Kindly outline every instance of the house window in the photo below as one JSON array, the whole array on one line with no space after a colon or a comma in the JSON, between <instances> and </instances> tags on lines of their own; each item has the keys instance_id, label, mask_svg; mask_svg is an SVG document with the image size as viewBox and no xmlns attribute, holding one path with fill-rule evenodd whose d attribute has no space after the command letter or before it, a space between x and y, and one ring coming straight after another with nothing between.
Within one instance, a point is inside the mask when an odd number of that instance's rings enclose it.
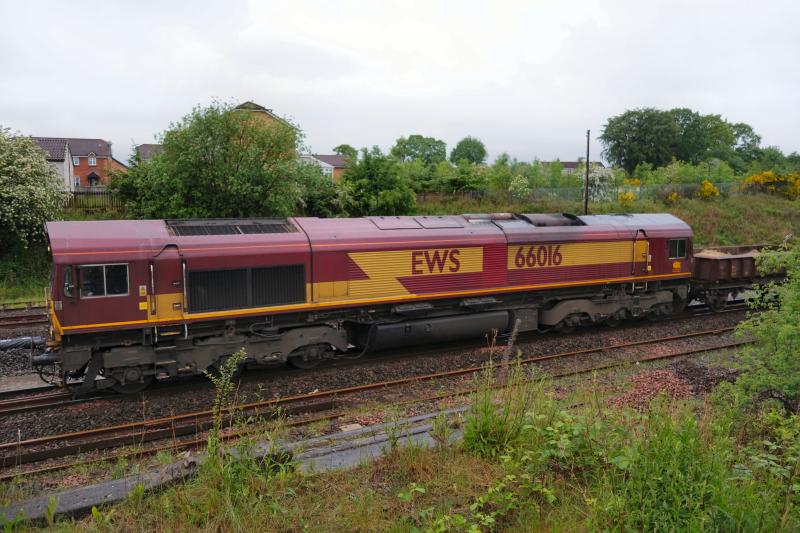
<instances>
[{"instance_id":1,"label":"house window","mask_svg":"<svg viewBox=\"0 0 800 533\"><path fill-rule=\"evenodd\" d=\"M88 157L88 165L91 166L96 166L96 162L97 163L95 154L91 153L90 153Z\"/></svg>"},{"instance_id":2,"label":"house window","mask_svg":"<svg viewBox=\"0 0 800 533\"><path fill-rule=\"evenodd\" d=\"M686 258L687 248L687 239L670 239L668 242L669 259L681 259Z\"/></svg>"},{"instance_id":3,"label":"house window","mask_svg":"<svg viewBox=\"0 0 800 533\"><path fill-rule=\"evenodd\" d=\"M324 175L328 177L332 176L333 172L333 169L330 167L322 167L322 170L321 168L323 175Z\"/></svg>"},{"instance_id":4,"label":"house window","mask_svg":"<svg viewBox=\"0 0 800 533\"><path fill-rule=\"evenodd\" d=\"M72 158L72 162L73 166L77 166L80 164L79 157L77 156L73 156Z\"/></svg>"},{"instance_id":5,"label":"house window","mask_svg":"<svg viewBox=\"0 0 800 533\"><path fill-rule=\"evenodd\" d=\"M82 298L89 298L111 296L124 296L128 295L128 264L107 264L105 265L85 265L80 267L81 277L81 281L80 294Z\"/></svg>"}]
</instances>

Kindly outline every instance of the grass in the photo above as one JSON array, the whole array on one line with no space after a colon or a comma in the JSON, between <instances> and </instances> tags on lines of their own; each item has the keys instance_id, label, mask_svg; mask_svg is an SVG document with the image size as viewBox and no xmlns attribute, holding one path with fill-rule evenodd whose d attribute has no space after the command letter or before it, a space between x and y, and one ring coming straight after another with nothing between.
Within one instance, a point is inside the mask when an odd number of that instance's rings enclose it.
<instances>
[{"instance_id":1,"label":"grass","mask_svg":"<svg viewBox=\"0 0 800 533\"><path fill-rule=\"evenodd\" d=\"M0 256L0 303L12 303L38 301L44 301L44 289L47 285L50 274L50 261L48 251L44 245L38 244L17 252Z\"/></svg>"},{"instance_id":2,"label":"grass","mask_svg":"<svg viewBox=\"0 0 800 533\"><path fill-rule=\"evenodd\" d=\"M464 445L441 444L431 449L414 446L388 448L382 458L352 469L314 474L299 474L290 462L258 462L247 453L248 443L239 444L239 458L204 467L197 478L157 494L135 494L127 502L112 509L102 509L77 522L62 520L54 525L60 530L251 531L461 531L728 530L795 530L800 524L795 463L800 456L796 441L800 433L800 421L765 410L750 411L745 434L725 390L709 401L679 402L656 401L648 413L606 409L593 390L575 387L569 397L559 403L539 379L528 380L519 370L507 376L507 389L495 389L496 382L489 371L477 378L481 386L466 417Z\"/></svg>"},{"instance_id":3,"label":"grass","mask_svg":"<svg viewBox=\"0 0 800 533\"><path fill-rule=\"evenodd\" d=\"M299 473L289 459L258 461L248 452L253 441L239 442L236 456L218 455L219 461L206 463L196 478L156 494L137 493L119 506L99 510L76 522L64 518L53 525L58 530L258 531L645 531L792 531L800 527L800 418L786 415L767 405L742 407L736 391L727 383L709 397L683 401L655 400L647 413L606 407L598 382L621 385L638 367L633 366L585 380L559 381L558 391L573 382L566 397L538 377L531 379L518 369L499 376L506 388L497 388L499 378L490 371L475 377L480 386L465 417L463 444L447 444L452 429L443 418L435 423L438 445L430 449L417 446L389 447L379 459L348 470L311 474ZM11 483L3 487L7 499L15 496L25 486ZM727 352L705 354L709 362L724 362ZM106 466L115 471L123 466L112 463Z\"/></svg>"}]
</instances>

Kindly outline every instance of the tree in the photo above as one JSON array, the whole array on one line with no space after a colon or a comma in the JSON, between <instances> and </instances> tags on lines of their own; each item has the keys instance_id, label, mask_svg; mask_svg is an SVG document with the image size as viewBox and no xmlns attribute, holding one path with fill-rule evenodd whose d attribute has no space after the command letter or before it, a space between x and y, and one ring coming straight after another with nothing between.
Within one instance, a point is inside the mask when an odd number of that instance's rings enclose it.
<instances>
[{"instance_id":1,"label":"tree","mask_svg":"<svg viewBox=\"0 0 800 533\"><path fill-rule=\"evenodd\" d=\"M600 138L604 146L603 154L610 163L623 167L630 175L639 164L644 163L659 167L670 164L673 159L695 165L713 159L725 161L739 171L743 171L748 163L757 158L760 139L748 124L741 123L731 124L718 115L703 115L686 108L677 108L666 111L650 108L627 110L621 115L609 119Z\"/></svg>"},{"instance_id":2,"label":"tree","mask_svg":"<svg viewBox=\"0 0 800 533\"><path fill-rule=\"evenodd\" d=\"M763 171L772 170L777 174L782 175L791 172L792 166L790 161L789 161L778 146L770 146L758 149L756 158L749 164L749 173L751 174Z\"/></svg>"},{"instance_id":3,"label":"tree","mask_svg":"<svg viewBox=\"0 0 800 533\"><path fill-rule=\"evenodd\" d=\"M29 244L43 240L45 222L56 219L60 216L66 197L62 190L62 185L56 171L46 160L44 153L29 136L12 135L9 129L0 127L0 250L5 251L27 248Z\"/></svg>"},{"instance_id":4,"label":"tree","mask_svg":"<svg viewBox=\"0 0 800 533\"><path fill-rule=\"evenodd\" d=\"M750 125L743 123L737 123L732 125L732 129L734 136L734 151L742 160L745 163L752 161L758 157L761 137L755 133L753 129Z\"/></svg>"},{"instance_id":5,"label":"tree","mask_svg":"<svg viewBox=\"0 0 800 533\"><path fill-rule=\"evenodd\" d=\"M330 177L323 175L318 165L306 164L299 167L297 177L303 192L300 202L299 211L306 216L314 216L327 218L338 217L346 217L349 204L349 189L336 183Z\"/></svg>"},{"instance_id":6,"label":"tree","mask_svg":"<svg viewBox=\"0 0 800 533\"><path fill-rule=\"evenodd\" d=\"M474 191L483 190L487 187L487 177L485 171L482 167L478 167L465 160L461 160L457 165L444 161L439 163L435 168L433 174L433 185L437 191L449 193Z\"/></svg>"},{"instance_id":7,"label":"tree","mask_svg":"<svg viewBox=\"0 0 800 533\"><path fill-rule=\"evenodd\" d=\"M132 167L125 175L117 175L112 180L112 186L126 202L129 211L138 216L149 218L195 218L220 217L288 216L300 205L304 191L300 176L308 171L295 158L295 144L302 133L285 123L264 121L257 114L244 110L235 110L231 105L214 102L207 107L197 107L163 134L163 152L149 160Z\"/></svg>"},{"instance_id":8,"label":"tree","mask_svg":"<svg viewBox=\"0 0 800 533\"><path fill-rule=\"evenodd\" d=\"M681 161L697 164L712 158L727 158L732 151L735 137L732 125L723 120L720 115L701 115L685 107L668 111L678 126L678 134L675 140L674 157Z\"/></svg>"},{"instance_id":9,"label":"tree","mask_svg":"<svg viewBox=\"0 0 800 533\"><path fill-rule=\"evenodd\" d=\"M610 118L604 127L603 132L599 138L604 146L603 155L610 163L620 166L628 173L632 173L638 164L644 162L657 166L666 165L672 161L680 129L674 116L653 108L644 108L625 112L621 115Z\"/></svg>"},{"instance_id":10,"label":"tree","mask_svg":"<svg viewBox=\"0 0 800 533\"><path fill-rule=\"evenodd\" d=\"M489 169L489 173L488 180L491 187L497 190L509 190L513 177L512 166L517 162L512 162L510 156L506 153L501 153Z\"/></svg>"},{"instance_id":11,"label":"tree","mask_svg":"<svg viewBox=\"0 0 800 533\"><path fill-rule=\"evenodd\" d=\"M351 189L351 213L356 216L379 215L404 215L412 212L416 202L415 194L409 183L401 175L397 159L384 155L376 145L372 150L362 149L360 159L345 170L343 177L343 183Z\"/></svg>"},{"instance_id":12,"label":"tree","mask_svg":"<svg viewBox=\"0 0 800 533\"><path fill-rule=\"evenodd\" d=\"M450 161L456 164L463 160L473 164L480 164L484 162L487 156L486 148L480 139L468 136L458 142L450 154Z\"/></svg>"},{"instance_id":13,"label":"tree","mask_svg":"<svg viewBox=\"0 0 800 533\"><path fill-rule=\"evenodd\" d=\"M416 192L425 192L431 190L433 183L432 183L435 166L428 165L420 159L414 159L414 160L400 164L399 169L400 175L402 179L411 185Z\"/></svg>"},{"instance_id":14,"label":"tree","mask_svg":"<svg viewBox=\"0 0 800 533\"><path fill-rule=\"evenodd\" d=\"M403 161L421 160L428 165L434 165L446 159L446 146L445 142L431 137L426 137L415 133L407 138L403 137L398 138L391 150L391 155Z\"/></svg>"},{"instance_id":15,"label":"tree","mask_svg":"<svg viewBox=\"0 0 800 533\"><path fill-rule=\"evenodd\" d=\"M352 161L356 159L358 154L357 150L349 144L341 144L333 148L334 153L343 157L348 161Z\"/></svg>"}]
</instances>

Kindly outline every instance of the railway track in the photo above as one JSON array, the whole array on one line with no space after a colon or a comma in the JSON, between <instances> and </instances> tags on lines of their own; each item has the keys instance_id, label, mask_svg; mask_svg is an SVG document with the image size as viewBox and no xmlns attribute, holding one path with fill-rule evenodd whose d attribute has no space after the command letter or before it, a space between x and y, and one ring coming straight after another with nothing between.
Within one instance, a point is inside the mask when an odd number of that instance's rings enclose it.
<instances>
[{"instance_id":1,"label":"railway track","mask_svg":"<svg viewBox=\"0 0 800 533\"><path fill-rule=\"evenodd\" d=\"M141 449L126 454L130 456L142 455L166 449L171 450L201 446L204 440L198 436L213 424L212 410L190 413L20 441L0 444L0 464L5 468L67 457L75 454L132 445ZM335 418L341 415L341 409L348 405L348 398L361 392L392 388L419 382L449 379L476 373L486 367L482 365L328 390L237 405L224 410L226 417L234 414L251 417L273 418L281 412L294 416L304 413L329 413L310 421ZM673 336L617 344L600 347L526 358L518 362L523 365L540 364L559 359L576 358L582 356L704 337L715 337L732 332L734 327L723 328ZM549 374L555 379L633 364L683 356L738 346L750 342L745 340L725 342L699 348L686 349L591 365ZM453 392L410 400L409 404L469 394L473 389L461 389ZM75 463L48 466L23 473L37 473L63 469ZM142 448L145 444L167 439L174 440L166 446ZM23 472L8 472L0 476L0 480L11 478ZM290 424L308 423L297 419Z\"/></svg>"},{"instance_id":2,"label":"railway track","mask_svg":"<svg viewBox=\"0 0 800 533\"><path fill-rule=\"evenodd\" d=\"M20 315L16 315L8 316L0 315L0 329L8 329L26 326L47 325L49 322L47 315L43 313L42 314L36 313L38 314Z\"/></svg>"},{"instance_id":3,"label":"railway track","mask_svg":"<svg viewBox=\"0 0 800 533\"><path fill-rule=\"evenodd\" d=\"M28 310L39 310L43 313L45 312L46 306L44 301L30 301L26 302L6 303L0 304L0 313L13 312Z\"/></svg>"},{"instance_id":4,"label":"railway track","mask_svg":"<svg viewBox=\"0 0 800 533\"><path fill-rule=\"evenodd\" d=\"M23 397L0 400L0 417L60 407L68 405L104 399L120 398L119 394L101 393L76 399L68 390L51 391L58 387L54 386L43 394L35 394L41 392L41 387L29 390L20 390L4 393L0 392L0 398L7 394ZM326 367L348 367L367 363L375 364L407 355L408 349L402 350L390 350L371 355L367 359L349 360L344 359L326 363ZM458 341L444 345L436 345L414 349L414 356L435 354L447 350L474 348L478 344L474 341ZM707 315L736 312L746 309L742 304L737 303L726 310L712 313L703 305L693 307L670 319L677 320ZM201 377L199 383L188 378L177 382L168 381L154 385L147 392L157 392L156 387L173 390L183 387L207 387L211 385ZM285 377L284 373L295 374L308 372L308 370L276 367L260 370L270 372L282 372L278 377ZM517 341L522 342L536 334L522 334ZM636 322L631 322L618 329L636 327ZM70 384L70 388L80 386L80 380ZM259 379L252 371L243 378L253 377Z\"/></svg>"},{"instance_id":5,"label":"railway track","mask_svg":"<svg viewBox=\"0 0 800 533\"><path fill-rule=\"evenodd\" d=\"M0 417L59 407L96 400L101 398L108 397L107 395L76 398L69 390L58 390L30 396L0 400Z\"/></svg>"}]
</instances>

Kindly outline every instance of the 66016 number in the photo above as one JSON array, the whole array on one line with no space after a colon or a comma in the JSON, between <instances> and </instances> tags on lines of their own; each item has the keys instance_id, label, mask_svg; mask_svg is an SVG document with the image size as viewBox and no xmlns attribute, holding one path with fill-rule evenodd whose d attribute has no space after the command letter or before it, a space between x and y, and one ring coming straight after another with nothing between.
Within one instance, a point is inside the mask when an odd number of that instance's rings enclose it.
<instances>
[{"instance_id":1,"label":"66016 number","mask_svg":"<svg viewBox=\"0 0 800 533\"><path fill-rule=\"evenodd\" d=\"M563 261L563 257L560 251L560 245L541 245L537 246L523 246L519 247L515 255L514 261L517 268L528 268L552 266L557 266L561 265Z\"/></svg>"}]
</instances>

